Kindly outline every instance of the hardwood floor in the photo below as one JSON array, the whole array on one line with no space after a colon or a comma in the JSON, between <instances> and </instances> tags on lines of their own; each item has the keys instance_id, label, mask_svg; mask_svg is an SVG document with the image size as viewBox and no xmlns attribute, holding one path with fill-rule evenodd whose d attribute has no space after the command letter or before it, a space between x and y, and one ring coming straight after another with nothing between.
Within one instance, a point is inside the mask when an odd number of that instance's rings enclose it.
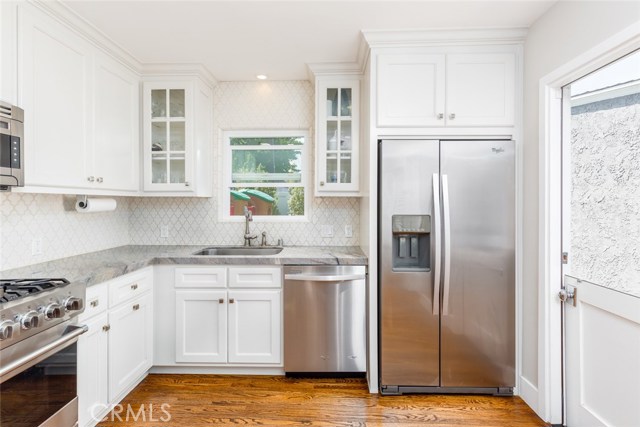
<instances>
[{"instance_id":1,"label":"hardwood floor","mask_svg":"<svg viewBox=\"0 0 640 427\"><path fill-rule=\"evenodd\" d=\"M112 415L108 421L100 422L99 426L134 426L139 427L180 426L191 427L217 425L308 426L367 426L423 426L432 424L442 426L504 426L515 427L546 426L520 398L464 395L427 395L383 396L368 394L365 379L295 379L283 377L193 375L149 375L135 390L124 399L119 416Z\"/></svg>"}]
</instances>

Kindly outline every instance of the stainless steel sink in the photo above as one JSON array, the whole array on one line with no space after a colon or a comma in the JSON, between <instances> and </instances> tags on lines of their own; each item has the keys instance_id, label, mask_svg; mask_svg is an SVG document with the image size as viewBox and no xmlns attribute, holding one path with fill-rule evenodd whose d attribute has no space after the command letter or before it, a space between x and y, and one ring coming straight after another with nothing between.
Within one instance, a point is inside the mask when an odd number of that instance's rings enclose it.
<instances>
[{"instance_id":1,"label":"stainless steel sink","mask_svg":"<svg viewBox=\"0 0 640 427\"><path fill-rule=\"evenodd\" d=\"M192 255L203 256L213 256L236 255L252 256L269 255L274 255L280 253L283 248L270 246L262 247L258 246L254 247L236 246L218 246L216 247L209 247L196 252Z\"/></svg>"}]
</instances>

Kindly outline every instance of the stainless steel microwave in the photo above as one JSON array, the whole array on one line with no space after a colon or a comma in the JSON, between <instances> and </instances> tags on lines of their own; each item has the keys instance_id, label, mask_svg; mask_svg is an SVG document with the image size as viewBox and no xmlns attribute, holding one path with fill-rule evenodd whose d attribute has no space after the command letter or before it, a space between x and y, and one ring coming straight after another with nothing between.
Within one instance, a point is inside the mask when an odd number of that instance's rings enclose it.
<instances>
[{"instance_id":1,"label":"stainless steel microwave","mask_svg":"<svg viewBox=\"0 0 640 427\"><path fill-rule=\"evenodd\" d=\"M24 114L23 110L15 106L0 101L0 191L5 191L17 186L24 186L24 161L23 157L24 149L23 145L24 141L23 135L24 131L23 123L24 119Z\"/></svg>"}]
</instances>

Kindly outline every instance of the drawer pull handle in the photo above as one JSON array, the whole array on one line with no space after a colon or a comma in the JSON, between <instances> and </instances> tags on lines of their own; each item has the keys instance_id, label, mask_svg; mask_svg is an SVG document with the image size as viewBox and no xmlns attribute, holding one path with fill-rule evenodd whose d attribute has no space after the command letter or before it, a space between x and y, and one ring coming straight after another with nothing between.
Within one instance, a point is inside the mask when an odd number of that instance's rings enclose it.
<instances>
[{"instance_id":1,"label":"drawer pull handle","mask_svg":"<svg viewBox=\"0 0 640 427\"><path fill-rule=\"evenodd\" d=\"M132 290L136 290L138 288L138 284L132 284L131 287Z\"/></svg>"},{"instance_id":2,"label":"drawer pull handle","mask_svg":"<svg viewBox=\"0 0 640 427\"><path fill-rule=\"evenodd\" d=\"M134 306L133 304L133 309L134 311L139 310L140 306L139 304L135 304Z\"/></svg>"},{"instance_id":3,"label":"drawer pull handle","mask_svg":"<svg viewBox=\"0 0 640 427\"><path fill-rule=\"evenodd\" d=\"M103 331L106 332L110 330L110 325L104 325L102 328Z\"/></svg>"},{"instance_id":4,"label":"drawer pull handle","mask_svg":"<svg viewBox=\"0 0 640 427\"><path fill-rule=\"evenodd\" d=\"M224 302L224 300L225 299L221 298L218 300L219 304L223 304Z\"/></svg>"},{"instance_id":5,"label":"drawer pull handle","mask_svg":"<svg viewBox=\"0 0 640 427\"><path fill-rule=\"evenodd\" d=\"M236 301L235 300L234 298L230 298L229 301L230 304L232 304Z\"/></svg>"},{"instance_id":6,"label":"drawer pull handle","mask_svg":"<svg viewBox=\"0 0 640 427\"><path fill-rule=\"evenodd\" d=\"M90 306L95 308L96 307L99 305L99 300L94 300L90 302Z\"/></svg>"}]
</instances>

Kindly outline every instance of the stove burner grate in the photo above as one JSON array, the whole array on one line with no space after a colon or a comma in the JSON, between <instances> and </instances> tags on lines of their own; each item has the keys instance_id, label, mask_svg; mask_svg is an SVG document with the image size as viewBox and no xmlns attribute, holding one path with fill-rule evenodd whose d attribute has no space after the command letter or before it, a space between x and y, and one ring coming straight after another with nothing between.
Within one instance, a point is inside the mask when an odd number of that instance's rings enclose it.
<instances>
[{"instance_id":1,"label":"stove burner grate","mask_svg":"<svg viewBox=\"0 0 640 427\"><path fill-rule=\"evenodd\" d=\"M10 279L0 280L0 288L2 297L0 299L0 303L12 301L23 297L41 292L50 289L65 285L70 283L68 280L60 278L41 278L39 279Z\"/></svg>"}]
</instances>

